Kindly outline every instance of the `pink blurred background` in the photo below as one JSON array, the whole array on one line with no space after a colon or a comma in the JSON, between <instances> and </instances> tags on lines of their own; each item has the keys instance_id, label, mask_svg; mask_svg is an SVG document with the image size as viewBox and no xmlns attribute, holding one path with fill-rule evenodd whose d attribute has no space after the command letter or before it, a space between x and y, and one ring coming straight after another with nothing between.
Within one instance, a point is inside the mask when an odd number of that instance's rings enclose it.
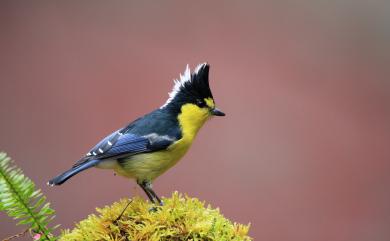
<instances>
[{"instance_id":1,"label":"pink blurred background","mask_svg":"<svg viewBox=\"0 0 390 241\"><path fill-rule=\"evenodd\" d=\"M212 1L0 1L0 84L1 134L0 145L44 192L57 212L56 223L62 224L62 228L69 228L99 207L125 197L144 195L134 182L113 175L111 171L91 170L75 177L61 187L49 188L45 184L48 179L69 167L103 136L163 104L172 86L172 80L178 77L188 63L192 68L205 60L211 64L211 84L218 106L227 113L227 117L212 119L200 132L192 148L182 161L154 183L155 190L162 196L169 196L175 190L206 200L233 221L252 224L250 234L256 240L279 241L390 241L390 150L390 91L389 74L390 53L389 4L384 1L229 1L224 3ZM0 214L0 239L24 230L3 214Z\"/></svg>"}]
</instances>

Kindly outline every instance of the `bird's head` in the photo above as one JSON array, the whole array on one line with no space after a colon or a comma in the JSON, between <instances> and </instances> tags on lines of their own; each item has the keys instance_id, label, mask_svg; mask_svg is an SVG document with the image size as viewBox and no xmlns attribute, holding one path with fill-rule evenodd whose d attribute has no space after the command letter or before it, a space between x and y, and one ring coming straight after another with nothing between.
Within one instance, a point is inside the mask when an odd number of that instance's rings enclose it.
<instances>
[{"instance_id":1,"label":"bird's head","mask_svg":"<svg viewBox=\"0 0 390 241\"><path fill-rule=\"evenodd\" d=\"M175 113L185 115L183 117L187 119L202 122L213 116L226 116L223 112L216 108L213 96L209 86L209 69L210 67L206 62L197 66L197 68L191 73L188 65L183 75L180 75L180 79L174 81L175 83L173 89L169 94L169 97L165 104L160 109L166 109Z\"/></svg>"}]
</instances>

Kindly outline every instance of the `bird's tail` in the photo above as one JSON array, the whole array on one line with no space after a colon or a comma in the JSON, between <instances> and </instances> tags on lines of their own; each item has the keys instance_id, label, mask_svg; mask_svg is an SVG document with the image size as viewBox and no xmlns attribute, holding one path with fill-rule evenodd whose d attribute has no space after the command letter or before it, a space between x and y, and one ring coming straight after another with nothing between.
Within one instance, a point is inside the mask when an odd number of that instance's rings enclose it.
<instances>
[{"instance_id":1,"label":"bird's tail","mask_svg":"<svg viewBox=\"0 0 390 241\"><path fill-rule=\"evenodd\" d=\"M62 184L70 178L80 172L90 168L96 165L100 161L92 159L79 164L80 165L75 166L61 174L57 176L50 180L47 184L51 186L57 185L61 185Z\"/></svg>"}]
</instances>

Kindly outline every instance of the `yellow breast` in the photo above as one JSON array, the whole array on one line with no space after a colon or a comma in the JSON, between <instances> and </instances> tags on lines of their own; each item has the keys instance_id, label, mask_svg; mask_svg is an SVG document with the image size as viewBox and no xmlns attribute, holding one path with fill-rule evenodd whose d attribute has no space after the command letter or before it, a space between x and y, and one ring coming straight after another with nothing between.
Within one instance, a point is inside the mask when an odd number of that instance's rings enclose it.
<instances>
[{"instance_id":1,"label":"yellow breast","mask_svg":"<svg viewBox=\"0 0 390 241\"><path fill-rule=\"evenodd\" d=\"M178 120L182 133L182 138L175 142L165 150L151 153L140 154L130 157L128 161L126 161L122 167L118 167L116 171L121 175L132 178L135 178L139 180L153 180L178 162L182 158L189 148L199 130L210 116L208 110L204 108L200 108L193 104L186 104L181 107L181 112L178 116Z\"/></svg>"}]
</instances>

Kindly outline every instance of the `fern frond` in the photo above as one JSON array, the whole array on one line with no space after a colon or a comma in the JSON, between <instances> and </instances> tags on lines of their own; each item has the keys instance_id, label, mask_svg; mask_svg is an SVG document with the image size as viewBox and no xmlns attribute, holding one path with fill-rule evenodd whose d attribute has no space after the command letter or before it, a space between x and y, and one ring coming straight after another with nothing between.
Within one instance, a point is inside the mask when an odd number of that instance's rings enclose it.
<instances>
[{"instance_id":1,"label":"fern frond","mask_svg":"<svg viewBox=\"0 0 390 241\"><path fill-rule=\"evenodd\" d=\"M23 174L22 170L12 163L12 160L4 153L0 151L0 210L4 211L12 218L19 220L19 224L29 225L34 232L41 234L41 240L57 240L51 233L56 227L50 228L48 226L49 222L54 218L54 210L50 208L50 204L46 202L46 198L42 193L40 189L37 190L34 183L27 177Z\"/></svg>"}]
</instances>

